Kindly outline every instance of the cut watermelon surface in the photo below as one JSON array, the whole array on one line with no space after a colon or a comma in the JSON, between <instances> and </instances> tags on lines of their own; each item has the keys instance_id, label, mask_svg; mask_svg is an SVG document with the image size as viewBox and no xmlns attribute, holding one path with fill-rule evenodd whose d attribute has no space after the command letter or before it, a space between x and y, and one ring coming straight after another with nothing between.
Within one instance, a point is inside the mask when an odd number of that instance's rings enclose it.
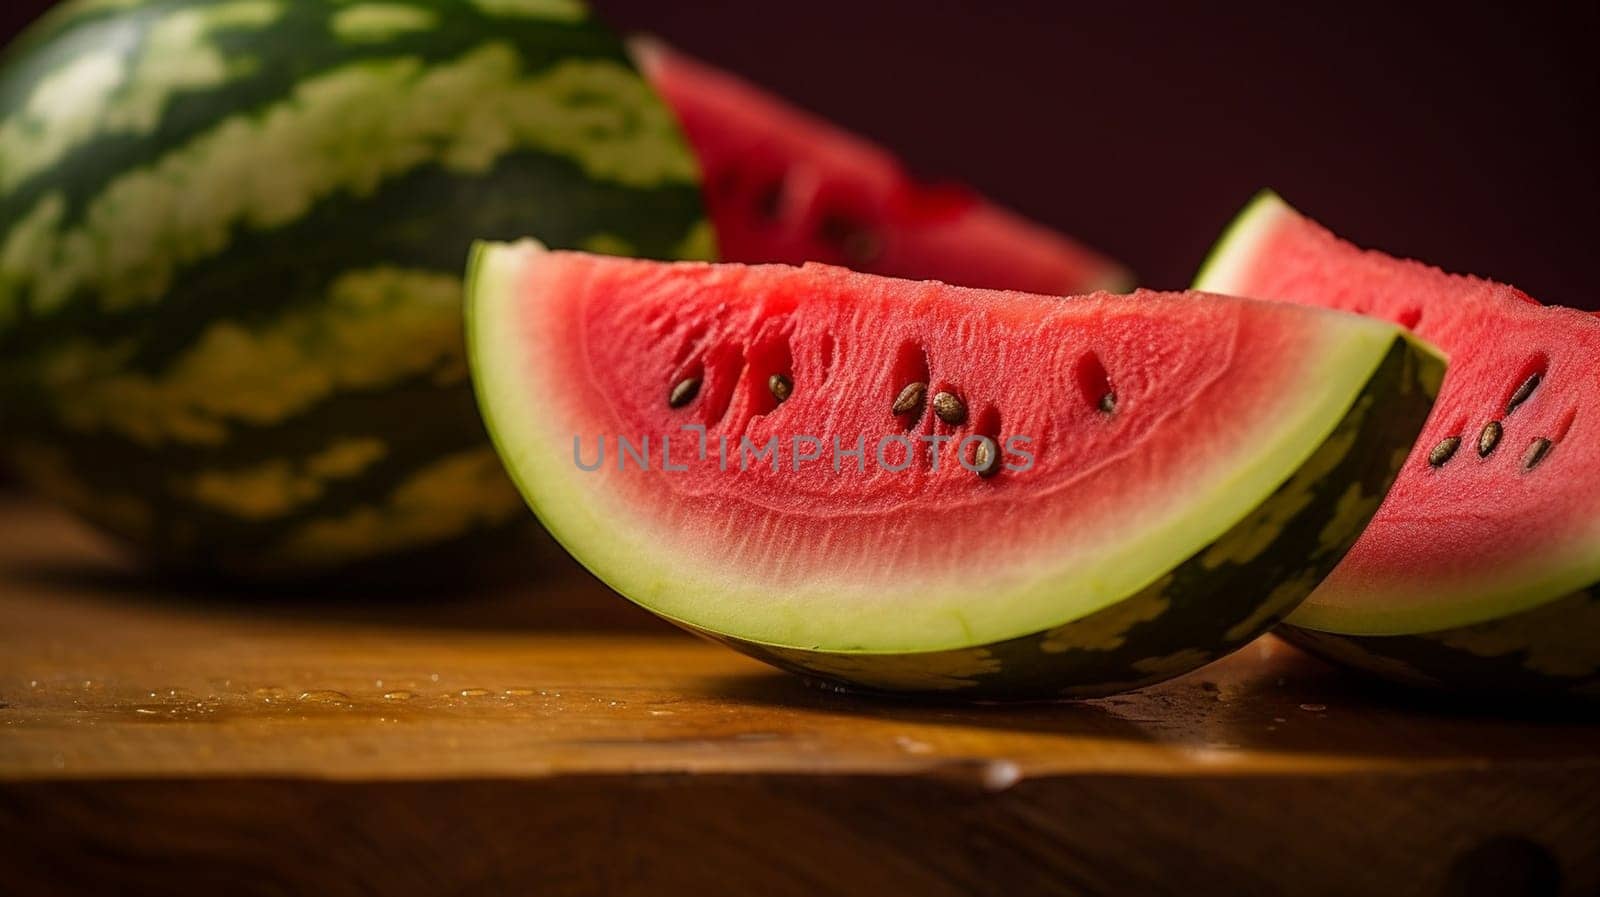
<instances>
[{"instance_id":1,"label":"cut watermelon surface","mask_svg":"<svg viewBox=\"0 0 1600 897\"><path fill-rule=\"evenodd\" d=\"M503 459L539 517L570 551L616 590L655 612L773 663L830 683L884 690L959 690L976 697L1102 694L1185 672L1256 636L1295 605L1339 559L1377 506L1427 414L1443 362L1394 325L1278 304L1176 294L1097 295L1066 300L874 277L827 266L673 264L548 251L531 242L478 249L467 295L474 385Z\"/></svg>"},{"instance_id":2,"label":"cut watermelon surface","mask_svg":"<svg viewBox=\"0 0 1600 897\"><path fill-rule=\"evenodd\" d=\"M958 187L918 183L891 154L734 76L691 59L655 41L635 41L636 62L677 115L703 169L705 197L723 260L748 263L821 261L880 274L1058 295L1124 288L1131 282L1126 271L1101 255Z\"/></svg>"},{"instance_id":3,"label":"cut watermelon surface","mask_svg":"<svg viewBox=\"0 0 1600 897\"><path fill-rule=\"evenodd\" d=\"M1600 577L1600 320L1588 312L1544 306L1512 287L1366 251L1345 242L1266 193L1241 215L1196 283L1200 289L1355 311L1406 325L1450 354L1451 368L1433 413L1387 501L1347 559L1290 619L1324 653L1401 679L1478 687L1593 688L1600 679L1600 602L1592 592Z\"/></svg>"}]
</instances>

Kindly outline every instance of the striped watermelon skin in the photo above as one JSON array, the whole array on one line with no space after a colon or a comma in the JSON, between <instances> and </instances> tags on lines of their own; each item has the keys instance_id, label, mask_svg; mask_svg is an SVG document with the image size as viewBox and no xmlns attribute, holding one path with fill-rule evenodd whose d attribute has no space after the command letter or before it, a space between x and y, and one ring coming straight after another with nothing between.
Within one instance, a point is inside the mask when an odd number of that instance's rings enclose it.
<instances>
[{"instance_id":1,"label":"striped watermelon skin","mask_svg":"<svg viewBox=\"0 0 1600 897\"><path fill-rule=\"evenodd\" d=\"M696 166L670 114L634 70L621 44L575 0L85 0L58 8L7 49L0 70L0 445L21 477L167 567L242 576L304 575L465 541L522 521L521 504L487 442L468 385L461 330L461 274L473 239L535 235L551 245L661 258L710 258L713 241L699 201Z\"/></svg>"},{"instance_id":2,"label":"striped watermelon skin","mask_svg":"<svg viewBox=\"0 0 1600 897\"><path fill-rule=\"evenodd\" d=\"M1404 635L1351 635L1285 625L1276 630L1280 636L1331 661L1376 678L1424 689L1448 691L1471 696L1494 696L1527 700L1552 699L1590 702L1600 700L1600 666L1593 635L1600 620L1600 589L1585 589L1500 619L1437 631Z\"/></svg>"}]
</instances>

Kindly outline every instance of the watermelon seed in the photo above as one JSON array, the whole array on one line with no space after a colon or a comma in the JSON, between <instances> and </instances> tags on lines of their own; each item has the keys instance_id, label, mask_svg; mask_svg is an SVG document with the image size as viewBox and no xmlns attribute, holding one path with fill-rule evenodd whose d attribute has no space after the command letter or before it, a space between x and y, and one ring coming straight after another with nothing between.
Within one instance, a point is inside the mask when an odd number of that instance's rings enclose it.
<instances>
[{"instance_id":1,"label":"watermelon seed","mask_svg":"<svg viewBox=\"0 0 1600 897\"><path fill-rule=\"evenodd\" d=\"M773 222L778 220L782 211L783 199L783 182L781 178L765 184L756 195L754 203L755 211L760 218L766 221Z\"/></svg>"},{"instance_id":2,"label":"watermelon seed","mask_svg":"<svg viewBox=\"0 0 1600 897\"><path fill-rule=\"evenodd\" d=\"M1503 427L1499 421L1492 420L1485 425L1479 437L1477 450L1480 457L1487 457L1496 447L1503 433Z\"/></svg>"},{"instance_id":3,"label":"watermelon seed","mask_svg":"<svg viewBox=\"0 0 1600 897\"><path fill-rule=\"evenodd\" d=\"M1519 385L1508 401L1506 409L1507 414L1527 400L1541 381L1541 373L1535 372Z\"/></svg>"},{"instance_id":4,"label":"watermelon seed","mask_svg":"<svg viewBox=\"0 0 1600 897\"><path fill-rule=\"evenodd\" d=\"M769 376L768 381L768 387L775 399L780 403L786 400L792 395L793 385L791 378L781 373L776 373Z\"/></svg>"},{"instance_id":5,"label":"watermelon seed","mask_svg":"<svg viewBox=\"0 0 1600 897\"><path fill-rule=\"evenodd\" d=\"M723 170L709 185L709 192L716 196L726 198L734 195L739 189L739 179L732 170Z\"/></svg>"},{"instance_id":6,"label":"watermelon seed","mask_svg":"<svg viewBox=\"0 0 1600 897\"><path fill-rule=\"evenodd\" d=\"M1456 452L1462 440L1460 436L1451 436L1444 439L1433 448L1428 457L1428 461L1431 466L1437 468L1446 463Z\"/></svg>"},{"instance_id":7,"label":"watermelon seed","mask_svg":"<svg viewBox=\"0 0 1600 897\"><path fill-rule=\"evenodd\" d=\"M1531 442L1522 460L1522 467L1524 472L1531 471L1545 458L1552 446L1551 439L1540 437Z\"/></svg>"},{"instance_id":8,"label":"watermelon seed","mask_svg":"<svg viewBox=\"0 0 1600 897\"><path fill-rule=\"evenodd\" d=\"M918 381L910 383L903 388L895 399L891 411L896 416L904 415L920 408L924 400L927 388L927 383Z\"/></svg>"},{"instance_id":9,"label":"watermelon seed","mask_svg":"<svg viewBox=\"0 0 1600 897\"><path fill-rule=\"evenodd\" d=\"M857 267L865 267L876 261L882 252L882 240L870 231L862 230L852 235L842 243L842 248L847 258Z\"/></svg>"},{"instance_id":10,"label":"watermelon seed","mask_svg":"<svg viewBox=\"0 0 1600 897\"><path fill-rule=\"evenodd\" d=\"M842 254L848 263L857 267L863 267L875 261L882 251L882 240L868 227L851 216L833 211L824 214L819 221L817 230L818 236L822 241L831 245Z\"/></svg>"},{"instance_id":11,"label":"watermelon seed","mask_svg":"<svg viewBox=\"0 0 1600 897\"><path fill-rule=\"evenodd\" d=\"M1099 399L1098 407L1101 412L1108 414L1114 413L1117 406L1117 401L1115 393L1108 392Z\"/></svg>"},{"instance_id":12,"label":"watermelon seed","mask_svg":"<svg viewBox=\"0 0 1600 897\"><path fill-rule=\"evenodd\" d=\"M949 392L941 391L934 396L933 403L934 410L939 419L950 425L955 426L964 422L967 417L967 410L965 404L956 396Z\"/></svg>"},{"instance_id":13,"label":"watermelon seed","mask_svg":"<svg viewBox=\"0 0 1600 897\"><path fill-rule=\"evenodd\" d=\"M700 377L687 377L676 384L669 393L668 402L670 408L679 408L693 400L698 393L701 385Z\"/></svg>"},{"instance_id":14,"label":"watermelon seed","mask_svg":"<svg viewBox=\"0 0 1600 897\"><path fill-rule=\"evenodd\" d=\"M987 478L992 476L999 471L999 455L993 440L984 436L974 447L972 462L973 471L980 477Z\"/></svg>"}]
</instances>

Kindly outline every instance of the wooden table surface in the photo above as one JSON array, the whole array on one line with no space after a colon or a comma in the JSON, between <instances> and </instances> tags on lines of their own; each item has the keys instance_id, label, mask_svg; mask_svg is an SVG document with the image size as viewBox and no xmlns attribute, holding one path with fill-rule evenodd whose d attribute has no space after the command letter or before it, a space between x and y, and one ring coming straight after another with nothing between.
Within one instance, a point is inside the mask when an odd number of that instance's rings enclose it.
<instances>
[{"instance_id":1,"label":"wooden table surface","mask_svg":"<svg viewBox=\"0 0 1600 897\"><path fill-rule=\"evenodd\" d=\"M14 499L0 501L0 893L855 894L1575 894L1600 894L1600 726L1591 712L1446 703L1369 688L1269 638L1183 679L1134 694L1075 704L1004 706L894 702L820 692L731 652L678 633L626 605L565 559L549 556L514 589L466 594L243 595L172 586L141 574L58 513Z\"/></svg>"}]
</instances>

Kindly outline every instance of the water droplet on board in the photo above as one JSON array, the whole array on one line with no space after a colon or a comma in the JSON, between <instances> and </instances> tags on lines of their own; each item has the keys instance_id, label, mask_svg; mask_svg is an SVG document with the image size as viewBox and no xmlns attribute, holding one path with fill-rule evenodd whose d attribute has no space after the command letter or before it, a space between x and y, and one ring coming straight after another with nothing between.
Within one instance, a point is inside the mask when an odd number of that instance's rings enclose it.
<instances>
[{"instance_id":1,"label":"water droplet on board","mask_svg":"<svg viewBox=\"0 0 1600 897\"><path fill-rule=\"evenodd\" d=\"M483 697L492 694L488 689L480 688L467 688L460 690L459 695L462 697Z\"/></svg>"},{"instance_id":2,"label":"water droplet on board","mask_svg":"<svg viewBox=\"0 0 1600 897\"><path fill-rule=\"evenodd\" d=\"M907 753L916 754L926 754L933 752L933 747L928 743L906 736L896 736L894 740L897 746Z\"/></svg>"},{"instance_id":3,"label":"water droplet on board","mask_svg":"<svg viewBox=\"0 0 1600 897\"><path fill-rule=\"evenodd\" d=\"M302 693L299 697L299 701L307 703L338 704L351 704L350 698L342 692L331 690L315 690Z\"/></svg>"},{"instance_id":4,"label":"water droplet on board","mask_svg":"<svg viewBox=\"0 0 1600 897\"><path fill-rule=\"evenodd\" d=\"M1303 703L1298 706L1300 710L1319 713L1327 711L1327 706L1323 704L1309 703Z\"/></svg>"},{"instance_id":5,"label":"water droplet on board","mask_svg":"<svg viewBox=\"0 0 1600 897\"><path fill-rule=\"evenodd\" d=\"M397 701L405 701L413 699L415 696L413 692L402 690L386 692L383 696L386 700Z\"/></svg>"},{"instance_id":6,"label":"water droplet on board","mask_svg":"<svg viewBox=\"0 0 1600 897\"><path fill-rule=\"evenodd\" d=\"M981 773L980 778L983 787L992 792L998 792L1006 790L1018 783L1021 779L1021 770L1014 762L1002 760L997 760L985 764Z\"/></svg>"}]
</instances>

